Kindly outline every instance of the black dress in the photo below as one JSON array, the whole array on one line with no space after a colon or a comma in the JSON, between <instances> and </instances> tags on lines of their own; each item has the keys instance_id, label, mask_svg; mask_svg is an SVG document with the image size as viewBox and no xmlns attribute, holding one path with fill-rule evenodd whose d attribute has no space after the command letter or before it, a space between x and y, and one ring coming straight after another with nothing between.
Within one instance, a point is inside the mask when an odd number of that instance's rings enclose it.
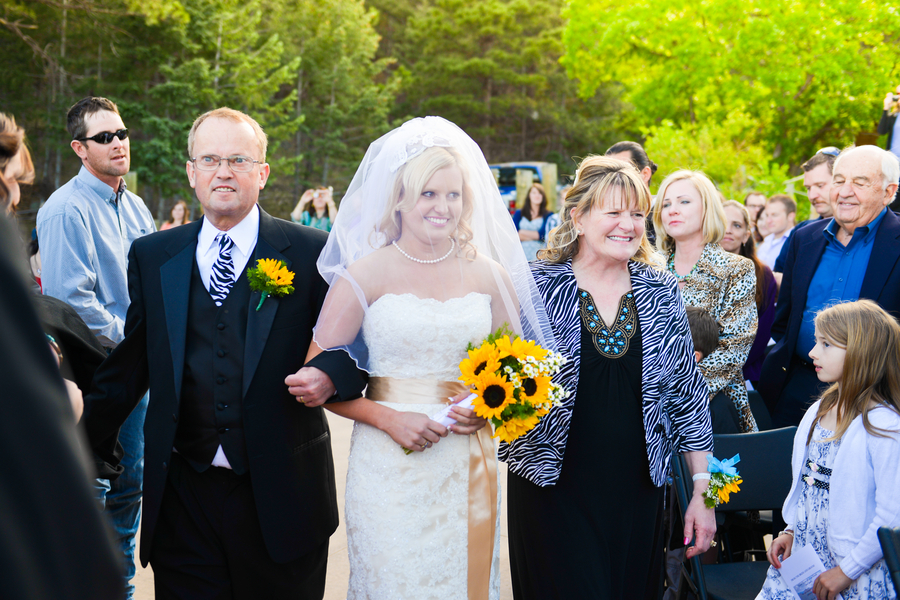
<instances>
[{"instance_id":1,"label":"black dress","mask_svg":"<svg viewBox=\"0 0 900 600\"><path fill-rule=\"evenodd\" d=\"M662 488L654 487L650 477L641 404L642 346L632 291L621 299L615 328L607 328L598 317L589 293L579 290L582 331L579 381L560 478L556 485L542 488L510 472L508 478L509 544L513 588L515 599L657 599L661 593L663 566Z\"/></svg>"}]
</instances>

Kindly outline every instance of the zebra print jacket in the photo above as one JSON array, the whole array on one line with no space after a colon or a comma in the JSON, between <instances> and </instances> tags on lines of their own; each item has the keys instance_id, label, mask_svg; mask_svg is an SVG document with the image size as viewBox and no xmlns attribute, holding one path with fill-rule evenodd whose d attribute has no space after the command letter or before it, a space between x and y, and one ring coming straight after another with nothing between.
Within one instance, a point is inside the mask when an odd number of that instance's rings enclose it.
<instances>
[{"instance_id":1,"label":"zebra print jacket","mask_svg":"<svg viewBox=\"0 0 900 600\"><path fill-rule=\"evenodd\" d=\"M671 451L713 451L713 440L706 383L694 360L692 340L683 302L674 276L631 260L629 267L642 338L642 408L650 474L654 485L661 486L666 482ZM581 326L577 297L578 287L570 262L555 264L536 260L531 267L538 289L542 296L560 350L568 360L553 380L570 391L570 396L543 418L534 429L511 444L500 443L500 459L507 463L510 471L540 486L554 485L560 476L573 408L576 402L580 361Z\"/></svg>"}]
</instances>

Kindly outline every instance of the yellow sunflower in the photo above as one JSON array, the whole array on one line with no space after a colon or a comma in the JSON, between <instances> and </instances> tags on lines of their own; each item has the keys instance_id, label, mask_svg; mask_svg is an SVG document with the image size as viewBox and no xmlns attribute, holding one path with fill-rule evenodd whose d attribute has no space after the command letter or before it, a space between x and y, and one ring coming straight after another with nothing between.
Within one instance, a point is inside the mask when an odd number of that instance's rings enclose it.
<instances>
[{"instance_id":1,"label":"yellow sunflower","mask_svg":"<svg viewBox=\"0 0 900 600\"><path fill-rule=\"evenodd\" d=\"M465 383L470 385L475 384L478 377L484 372L495 372L500 369L499 356L497 351L493 344L485 343L478 348L468 351L468 358L463 360L460 364L460 370L462 374L459 379Z\"/></svg>"},{"instance_id":2,"label":"yellow sunflower","mask_svg":"<svg viewBox=\"0 0 900 600\"><path fill-rule=\"evenodd\" d=\"M478 396L473 402L473 408L478 416L489 419L495 417L499 419L504 409L513 401L514 386L503 377L492 371L485 370L473 381L474 391Z\"/></svg>"},{"instance_id":3,"label":"yellow sunflower","mask_svg":"<svg viewBox=\"0 0 900 600\"><path fill-rule=\"evenodd\" d=\"M537 404L546 402L550 389L551 377L543 376L537 376L532 378L526 378L522 379L520 397L526 400L532 404Z\"/></svg>"},{"instance_id":4,"label":"yellow sunflower","mask_svg":"<svg viewBox=\"0 0 900 600\"><path fill-rule=\"evenodd\" d=\"M276 279L276 274L282 266L281 260L271 259L258 259L257 266L259 270L271 279Z\"/></svg>"},{"instance_id":5,"label":"yellow sunflower","mask_svg":"<svg viewBox=\"0 0 900 600\"><path fill-rule=\"evenodd\" d=\"M506 425L496 428L494 435L491 437L497 438L504 442L509 443L515 440L518 436L514 434L511 430L507 429Z\"/></svg>"},{"instance_id":6,"label":"yellow sunflower","mask_svg":"<svg viewBox=\"0 0 900 600\"><path fill-rule=\"evenodd\" d=\"M512 419L496 430L493 437L498 438L505 442L509 443L517 439L531 430L537 425L540 419L537 415L533 415L523 419Z\"/></svg>"},{"instance_id":7,"label":"yellow sunflower","mask_svg":"<svg viewBox=\"0 0 900 600\"><path fill-rule=\"evenodd\" d=\"M503 358L507 356L511 356L517 359L522 360L530 356L539 361L544 360L547 354L547 350L543 349L533 341L528 341L517 337L503 336L496 341L497 348L499 351L499 358Z\"/></svg>"},{"instance_id":8,"label":"yellow sunflower","mask_svg":"<svg viewBox=\"0 0 900 600\"><path fill-rule=\"evenodd\" d=\"M739 479L735 481L730 481L726 483L723 487L717 490L718 495L723 504L729 501L731 493L736 493L740 491L738 484L742 483L742 479Z\"/></svg>"}]
</instances>

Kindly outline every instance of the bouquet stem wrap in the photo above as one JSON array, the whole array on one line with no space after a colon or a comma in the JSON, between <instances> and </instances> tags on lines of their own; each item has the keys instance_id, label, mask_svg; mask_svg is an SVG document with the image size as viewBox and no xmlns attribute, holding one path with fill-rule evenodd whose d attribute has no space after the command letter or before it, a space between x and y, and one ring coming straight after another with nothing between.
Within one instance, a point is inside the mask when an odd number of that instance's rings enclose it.
<instances>
[{"instance_id":1,"label":"bouquet stem wrap","mask_svg":"<svg viewBox=\"0 0 900 600\"><path fill-rule=\"evenodd\" d=\"M484 427L469 437L468 544L468 599L473 600L488 600L490 576L495 535L497 500L497 461L494 443L488 427ZM401 379L386 377L370 377L366 397L372 401L414 404L449 404L448 398L471 390L460 382L416 379ZM412 462L409 468L416 468Z\"/></svg>"}]
</instances>

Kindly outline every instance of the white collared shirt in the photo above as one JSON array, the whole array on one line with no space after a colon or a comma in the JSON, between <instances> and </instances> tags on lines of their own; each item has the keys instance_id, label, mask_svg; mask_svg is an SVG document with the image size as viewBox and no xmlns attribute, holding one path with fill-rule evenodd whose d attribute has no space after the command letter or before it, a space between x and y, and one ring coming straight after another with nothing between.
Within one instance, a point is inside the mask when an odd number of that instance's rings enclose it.
<instances>
[{"instance_id":1,"label":"white collared shirt","mask_svg":"<svg viewBox=\"0 0 900 600\"><path fill-rule=\"evenodd\" d=\"M256 246L258 240L260 216L258 206L255 206L241 222L226 232L235 244L232 250L232 258L236 280L245 268ZM198 267L204 287L208 290L213 266L219 254L217 238L223 232L214 227L208 219L204 218L198 238L196 257ZM220 444L212 461L212 466L232 469L226 457L223 449Z\"/></svg>"},{"instance_id":2,"label":"white collared shirt","mask_svg":"<svg viewBox=\"0 0 900 600\"><path fill-rule=\"evenodd\" d=\"M232 250L232 259L234 270L236 280L245 268L257 243L260 219L258 205L245 216L242 221L226 232L236 246ZM203 285L208 290L213 265L218 257L219 249L217 238L223 232L214 227L208 219L204 218L198 238L196 253L196 258Z\"/></svg>"},{"instance_id":3,"label":"white collared shirt","mask_svg":"<svg viewBox=\"0 0 900 600\"><path fill-rule=\"evenodd\" d=\"M776 233L772 233L766 236L763 241L756 249L756 253L759 260L773 270L777 259L785 242L793 231L793 227L784 231L781 236L776 237Z\"/></svg>"}]
</instances>

